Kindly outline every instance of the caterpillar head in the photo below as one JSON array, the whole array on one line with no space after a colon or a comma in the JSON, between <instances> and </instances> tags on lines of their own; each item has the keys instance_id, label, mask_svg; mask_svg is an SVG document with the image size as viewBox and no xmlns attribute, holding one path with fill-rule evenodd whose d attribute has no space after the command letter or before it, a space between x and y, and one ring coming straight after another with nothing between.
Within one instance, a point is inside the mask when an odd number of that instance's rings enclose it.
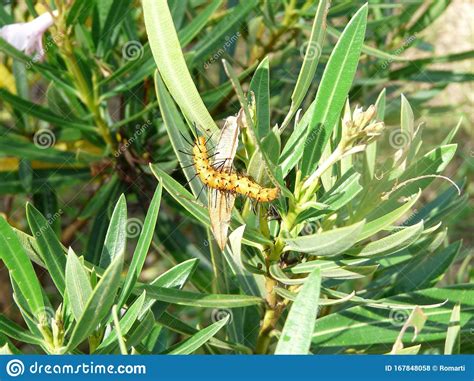
<instances>
[{"instance_id":1,"label":"caterpillar head","mask_svg":"<svg viewBox=\"0 0 474 381\"><path fill-rule=\"evenodd\" d=\"M278 198L280 194L279 188L275 187L275 188L263 188L259 195L260 196L258 201L261 202L270 202Z\"/></svg>"}]
</instances>

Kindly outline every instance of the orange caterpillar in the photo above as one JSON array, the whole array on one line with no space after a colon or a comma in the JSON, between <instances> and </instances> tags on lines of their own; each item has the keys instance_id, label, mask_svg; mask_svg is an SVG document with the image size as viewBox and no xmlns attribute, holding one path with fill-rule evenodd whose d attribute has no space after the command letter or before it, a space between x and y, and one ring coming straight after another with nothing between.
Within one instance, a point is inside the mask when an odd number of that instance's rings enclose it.
<instances>
[{"instance_id":1,"label":"orange caterpillar","mask_svg":"<svg viewBox=\"0 0 474 381\"><path fill-rule=\"evenodd\" d=\"M192 150L193 161L196 172L203 184L211 188L221 191L235 193L247 196L257 202L271 202L279 197L279 188L266 188L249 179L249 178L231 171L227 172L216 169L210 161L210 156L207 151L206 140L204 137L198 137Z\"/></svg>"}]
</instances>

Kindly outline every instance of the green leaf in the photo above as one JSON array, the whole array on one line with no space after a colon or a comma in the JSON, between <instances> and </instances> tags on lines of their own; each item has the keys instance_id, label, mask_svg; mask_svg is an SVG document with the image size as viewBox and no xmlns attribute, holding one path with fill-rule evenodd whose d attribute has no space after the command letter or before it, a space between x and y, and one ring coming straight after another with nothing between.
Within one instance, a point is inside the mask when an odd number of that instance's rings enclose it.
<instances>
[{"instance_id":1,"label":"green leaf","mask_svg":"<svg viewBox=\"0 0 474 381\"><path fill-rule=\"evenodd\" d=\"M230 245L227 246L223 252L223 254L226 260L230 270L236 278L241 288L246 294L250 294L256 296L261 296L261 293L258 288L257 284L257 280L254 274L250 273L245 267L242 261L242 240L245 228L244 224L230 233L229 239Z\"/></svg>"},{"instance_id":2,"label":"green leaf","mask_svg":"<svg viewBox=\"0 0 474 381\"><path fill-rule=\"evenodd\" d=\"M284 129L292 118L300 106L312 83L318 64L325 38L327 23L326 19L330 3L328 0L320 0L313 21L310 37L307 43L303 63L299 73L297 81L291 97L291 102L290 109L282 124L282 129Z\"/></svg>"},{"instance_id":3,"label":"green leaf","mask_svg":"<svg viewBox=\"0 0 474 381\"><path fill-rule=\"evenodd\" d=\"M372 213L367 216L367 222L358 238L358 241L365 239L386 228L395 222L411 209L421 195L421 191L419 191L417 195L413 197L404 204L399 206L391 201L393 200L388 200L384 203L380 204Z\"/></svg>"},{"instance_id":4,"label":"green leaf","mask_svg":"<svg viewBox=\"0 0 474 381\"><path fill-rule=\"evenodd\" d=\"M340 279L344 280L351 279L360 279L372 274L377 270L378 265L352 265L349 263L357 263L356 261L346 260L328 261L317 259L319 260L305 262L289 268L286 271L296 274L309 273L314 270L315 267L321 267L321 277L329 279ZM292 279L292 284L297 284L302 283L297 277ZM364 263L364 261L360 261L360 263Z\"/></svg>"},{"instance_id":5,"label":"green leaf","mask_svg":"<svg viewBox=\"0 0 474 381\"><path fill-rule=\"evenodd\" d=\"M48 122L59 128L69 128L76 129L80 131L91 132L97 132L95 127L82 121L78 120L66 119L54 113L49 109L21 98L11 93L4 89L0 89L0 98L9 103L16 109L26 114L31 115L37 118Z\"/></svg>"},{"instance_id":6,"label":"green leaf","mask_svg":"<svg viewBox=\"0 0 474 381\"><path fill-rule=\"evenodd\" d=\"M0 151L2 154L31 160L35 160L54 163L59 163L67 166L77 161L75 153L57 150L52 147L47 148L39 146L23 138L13 134L9 134L4 136L0 136ZM49 135L49 133L43 132L48 130L39 130L38 136L40 140L43 133L45 137L55 135Z\"/></svg>"},{"instance_id":7,"label":"green leaf","mask_svg":"<svg viewBox=\"0 0 474 381\"><path fill-rule=\"evenodd\" d=\"M279 163L282 169L284 179L290 171L295 167L301 158L305 149L307 143L306 139L309 131L308 127L315 109L316 99L310 105L302 117L295 125L294 131L286 143L280 156Z\"/></svg>"},{"instance_id":8,"label":"green leaf","mask_svg":"<svg viewBox=\"0 0 474 381\"><path fill-rule=\"evenodd\" d=\"M358 62L364 39L367 20L368 7L366 3L354 16L346 27L341 37L337 43L330 57L326 67L316 96L315 107L308 129L308 138L312 143L305 146L301 167L303 176L307 175L314 171L334 128L338 122L354 77L356 72Z\"/></svg>"},{"instance_id":9,"label":"green leaf","mask_svg":"<svg viewBox=\"0 0 474 381\"><path fill-rule=\"evenodd\" d=\"M430 202L426 203L412 215L412 221L417 222L421 220L430 220L437 214L446 209L452 210L455 203L459 201L460 199L457 189L454 187L449 187L447 190L440 194L434 199ZM458 186L462 189L464 185L462 183Z\"/></svg>"},{"instance_id":10,"label":"green leaf","mask_svg":"<svg viewBox=\"0 0 474 381\"><path fill-rule=\"evenodd\" d=\"M13 230L16 234L23 248L31 261L36 264L42 267L46 267L42 261L39 249L35 238L17 229L13 228Z\"/></svg>"},{"instance_id":11,"label":"green leaf","mask_svg":"<svg viewBox=\"0 0 474 381\"><path fill-rule=\"evenodd\" d=\"M68 298L71 301L70 306L76 321L79 321L84 311L92 293L92 288L89 276L86 270L72 249L73 248L69 248L66 266L66 290Z\"/></svg>"},{"instance_id":12,"label":"green leaf","mask_svg":"<svg viewBox=\"0 0 474 381\"><path fill-rule=\"evenodd\" d=\"M382 346L390 348L397 338L400 328L398 317L408 317L410 308L392 310L358 306L334 313L317 320L312 342L314 347L335 348L344 347L346 350L350 348L361 348L373 346ZM397 305L404 304L410 306L448 302L437 308L423 309L428 319L422 331L417 338L416 343L434 343L444 340L454 305L462 304L460 324L462 333L468 334L474 327L472 316L474 309L474 284L465 284L442 288L438 287L395 296L381 301Z\"/></svg>"},{"instance_id":13,"label":"green leaf","mask_svg":"<svg viewBox=\"0 0 474 381\"><path fill-rule=\"evenodd\" d=\"M154 299L173 304L209 308L231 308L244 307L259 304L263 302L261 298L252 296L242 295L207 294L196 293L160 287L146 285L141 287L146 290L148 296Z\"/></svg>"},{"instance_id":14,"label":"green leaf","mask_svg":"<svg viewBox=\"0 0 474 381\"><path fill-rule=\"evenodd\" d=\"M413 74L424 72L426 71L426 67L428 64L443 63L455 62L461 60L471 59L474 58L474 50L470 50L463 52L450 54L438 56L429 56L424 58L416 59L410 59L409 63L405 66L390 72L390 79L404 79Z\"/></svg>"},{"instance_id":15,"label":"green leaf","mask_svg":"<svg viewBox=\"0 0 474 381\"><path fill-rule=\"evenodd\" d=\"M383 60L388 63L400 61L408 61L409 59L400 55L396 55L388 53L376 48L370 46L365 43L362 47L362 52L366 54ZM327 31L328 29L328 34L338 38L341 36L341 32L339 32L335 27L328 26Z\"/></svg>"},{"instance_id":16,"label":"green leaf","mask_svg":"<svg viewBox=\"0 0 474 381\"><path fill-rule=\"evenodd\" d=\"M110 211L119 199L120 193L123 188L120 183L109 193L109 197L104 200L104 204L102 204L92 223L91 230L89 230L95 234L90 235L87 241L86 251L84 256L87 261L94 265L99 265L101 254L104 248L104 242L110 222Z\"/></svg>"},{"instance_id":17,"label":"green leaf","mask_svg":"<svg viewBox=\"0 0 474 381\"><path fill-rule=\"evenodd\" d=\"M170 354L181 355L190 354L199 348L212 338L223 326L227 324L230 318L230 315L227 315L226 317L201 330L185 341L177 345L164 353Z\"/></svg>"},{"instance_id":18,"label":"green leaf","mask_svg":"<svg viewBox=\"0 0 474 381\"><path fill-rule=\"evenodd\" d=\"M32 266L31 262L21 244L16 234L4 218L0 216L0 257L9 271L11 277L17 285L30 310L30 313L37 317L41 314L45 312L45 306L41 286Z\"/></svg>"},{"instance_id":19,"label":"green leaf","mask_svg":"<svg viewBox=\"0 0 474 381\"><path fill-rule=\"evenodd\" d=\"M73 2L69 9L67 13L66 20L67 25L70 26L76 23L80 19L84 19L93 9L95 4L95 0L83 0L81 1Z\"/></svg>"},{"instance_id":20,"label":"green leaf","mask_svg":"<svg viewBox=\"0 0 474 381\"><path fill-rule=\"evenodd\" d=\"M293 303L287 318L274 354L308 354L311 343L311 339L318 310L318 304L320 292L321 278L320 269L316 268L308 277Z\"/></svg>"},{"instance_id":21,"label":"green leaf","mask_svg":"<svg viewBox=\"0 0 474 381\"><path fill-rule=\"evenodd\" d=\"M101 279L93 291L88 301L82 314L73 330L65 351L66 352L75 348L94 332L99 323L109 314L114 303L115 297L120 285L120 276L123 265L123 254L119 254L113 261L104 273Z\"/></svg>"},{"instance_id":22,"label":"green leaf","mask_svg":"<svg viewBox=\"0 0 474 381\"><path fill-rule=\"evenodd\" d=\"M396 352L394 353L389 353L387 354L406 355L414 355L418 354L421 348L421 344L419 345L413 346L400 349L396 350Z\"/></svg>"},{"instance_id":23,"label":"green leaf","mask_svg":"<svg viewBox=\"0 0 474 381\"><path fill-rule=\"evenodd\" d=\"M43 341L29 332L24 330L23 328L12 321L8 319L2 314L0 314L0 333L4 334L8 337L21 342L36 345L42 345Z\"/></svg>"},{"instance_id":24,"label":"green leaf","mask_svg":"<svg viewBox=\"0 0 474 381\"><path fill-rule=\"evenodd\" d=\"M461 328L460 324L461 316L461 308L460 304L457 304L453 307L451 315L445 343L444 352L445 355L460 354L460 348L461 336L460 338Z\"/></svg>"},{"instance_id":25,"label":"green leaf","mask_svg":"<svg viewBox=\"0 0 474 381\"><path fill-rule=\"evenodd\" d=\"M83 180L90 179L90 168L82 169L64 168L62 169L49 169L45 170L41 169L34 169L33 172L32 189L41 189L46 183L53 188L58 188L66 184L70 185L74 185ZM18 172L14 171L9 171L7 172L0 172L0 195L12 193L20 193L25 192L18 175Z\"/></svg>"},{"instance_id":26,"label":"green leaf","mask_svg":"<svg viewBox=\"0 0 474 381\"><path fill-rule=\"evenodd\" d=\"M340 254L352 246L358 239L359 235L364 227L365 221L362 221L346 227L338 228L320 233L313 234L290 239L291 238L285 239L286 245L284 251L293 251L305 253L310 253L311 255L324 256L328 256Z\"/></svg>"},{"instance_id":27,"label":"green leaf","mask_svg":"<svg viewBox=\"0 0 474 381\"><path fill-rule=\"evenodd\" d=\"M115 173L106 184L101 184L101 186L91 199L87 203L85 207L81 212L79 216L79 219L85 220L94 216L100 213L100 209L107 203L112 194L114 194L117 189L118 183L118 177Z\"/></svg>"},{"instance_id":28,"label":"green leaf","mask_svg":"<svg viewBox=\"0 0 474 381\"><path fill-rule=\"evenodd\" d=\"M116 29L118 29L125 18L124 15L130 12L131 2L127 1L119 0L114 0L108 11L107 16L104 23L102 27L100 39L98 41L97 56L102 57L110 51L115 39L115 33L111 33Z\"/></svg>"},{"instance_id":29,"label":"green leaf","mask_svg":"<svg viewBox=\"0 0 474 381\"><path fill-rule=\"evenodd\" d=\"M397 277L393 280L393 289L390 294L396 294L424 288L432 285L439 277L443 276L448 268L455 259L459 252L462 242L458 241L448 246L443 250L439 250L434 253L422 253L417 255L403 266L403 271L399 272Z\"/></svg>"},{"instance_id":30,"label":"green leaf","mask_svg":"<svg viewBox=\"0 0 474 381\"><path fill-rule=\"evenodd\" d=\"M150 167L152 172L155 176L163 185L163 186L172 197L178 202L201 223L206 227L210 227L210 220L206 209L199 203L195 200L191 193L187 191L184 187L156 165L151 164Z\"/></svg>"},{"instance_id":31,"label":"green leaf","mask_svg":"<svg viewBox=\"0 0 474 381\"><path fill-rule=\"evenodd\" d=\"M401 183L410 179L420 178L419 180L411 182L394 192L394 197L400 197L410 195L416 192L419 188L424 189L432 182L434 178L421 178L421 176L441 173L453 158L457 148L457 144L448 144L436 148L430 151L419 159L413 161L409 166L399 177L398 181ZM395 173L390 177L398 177Z\"/></svg>"},{"instance_id":32,"label":"green leaf","mask_svg":"<svg viewBox=\"0 0 474 381\"><path fill-rule=\"evenodd\" d=\"M259 152L255 151L248 163L247 168L247 174L258 183L263 185L267 185L271 186L271 182L266 170L265 169L265 164L263 159ZM265 137L261 141L261 146L264 150L267 157L272 161L280 156L280 141L279 136L276 135L274 131L269 131ZM276 163L271 165L276 166Z\"/></svg>"},{"instance_id":33,"label":"green leaf","mask_svg":"<svg viewBox=\"0 0 474 381\"><path fill-rule=\"evenodd\" d=\"M253 77L250 83L250 91L254 93L255 97L256 116L256 132L257 138L262 139L270 132L270 97L269 80L270 82L269 73L269 62L268 57L265 57L257 68Z\"/></svg>"},{"instance_id":34,"label":"green leaf","mask_svg":"<svg viewBox=\"0 0 474 381\"><path fill-rule=\"evenodd\" d=\"M146 293L147 292L143 292L133 303L127 310L123 316L120 320L120 329L123 336L125 336L129 332L133 325L137 320L142 312L142 309L145 301ZM103 353L105 354L110 353L110 346L115 346L114 342L117 337L116 331L111 331L109 335L104 339L95 352L95 353L99 354Z\"/></svg>"},{"instance_id":35,"label":"green leaf","mask_svg":"<svg viewBox=\"0 0 474 381\"><path fill-rule=\"evenodd\" d=\"M59 292L64 296L65 288L65 279L66 259L63 247L55 233L51 227L51 222L46 219L32 204L27 203L26 212L29 226L33 235L36 239L37 244L41 258Z\"/></svg>"},{"instance_id":36,"label":"green leaf","mask_svg":"<svg viewBox=\"0 0 474 381\"><path fill-rule=\"evenodd\" d=\"M187 151L191 149L188 142L195 140L191 138L186 125L182 120L182 118L174 102L165 86L158 70L155 74L155 83L156 93L159 103L160 110L163 120L166 129L175 154L188 182L195 197L199 195L202 202L207 199L205 192L200 196L202 185L199 178L195 177L196 172L194 166L190 166L193 159L182 151Z\"/></svg>"},{"instance_id":37,"label":"green leaf","mask_svg":"<svg viewBox=\"0 0 474 381\"><path fill-rule=\"evenodd\" d=\"M119 299L118 306L122 306L126 301L130 294L138 279L146 259L154 233L160 207L162 192L162 183L159 183L149 207L140 235L132 260L125 279Z\"/></svg>"},{"instance_id":38,"label":"green leaf","mask_svg":"<svg viewBox=\"0 0 474 381\"><path fill-rule=\"evenodd\" d=\"M349 203L352 200L364 189L360 184L360 179L361 175L350 168L340 179L338 179L332 188L323 194L319 201L328 207L323 209L311 208L309 207L298 215L296 222L299 223L308 222L338 210Z\"/></svg>"},{"instance_id":39,"label":"green leaf","mask_svg":"<svg viewBox=\"0 0 474 381\"><path fill-rule=\"evenodd\" d=\"M416 22L409 22L411 25L409 29L406 32L409 37L415 35L426 28L432 25L437 18L442 15L446 8L451 4L452 0L441 0L430 3L421 4L417 10L416 15L412 16L416 18ZM423 11L420 13L419 11Z\"/></svg>"},{"instance_id":40,"label":"green leaf","mask_svg":"<svg viewBox=\"0 0 474 381\"><path fill-rule=\"evenodd\" d=\"M194 19L178 32L179 40L182 46L188 45L196 36L207 24L209 20L214 13L222 4L223 0L214 0L204 9L199 11L197 15L193 18Z\"/></svg>"},{"instance_id":41,"label":"green leaf","mask_svg":"<svg viewBox=\"0 0 474 381\"><path fill-rule=\"evenodd\" d=\"M166 0L144 0L142 3L146 29L153 55L159 71L167 87L174 99L188 119L196 123L204 134L208 128L213 132L217 132L218 128L205 106L200 96L189 72L185 61L169 9Z\"/></svg>"},{"instance_id":42,"label":"green leaf","mask_svg":"<svg viewBox=\"0 0 474 381\"><path fill-rule=\"evenodd\" d=\"M184 322L180 319L166 312L160 317L156 320L165 327L173 331L183 335L193 335L198 333L199 331L193 327ZM229 350L237 350L242 352L246 354L251 354L253 353L251 349L245 346L227 341L220 340L214 337L211 337L208 344L218 348Z\"/></svg>"},{"instance_id":43,"label":"green leaf","mask_svg":"<svg viewBox=\"0 0 474 381\"><path fill-rule=\"evenodd\" d=\"M173 267L169 270L157 277L150 285L155 287L172 288L176 288L181 289L196 270L198 263L198 259L194 258L183 262ZM153 305L153 313L155 318L159 318L169 305L168 303L161 302L157 304L155 299L147 297L139 317L142 317Z\"/></svg>"},{"instance_id":44,"label":"green leaf","mask_svg":"<svg viewBox=\"0 0 474 381\"><path fill-rule=\"evenodd\" d=\"M355 248L346 252L348 255L367 256L381 255L385 253L389 254L399 250L408 246L415 242L420 236L423 231L423 220L418 223L405 228L386 237L373 242L368 243L366 246L359 248Z\"/></svg>"},{"instance_id":45,"label":"green leaf","mask_svg":"<svg viewBox=\"0 0 474 381\"><path fill-rule=\"evenodd\" d=\"M103 249L101 254L99 266L106 269L114 259L123 255L125 251L127 235L127 207L125 197L122 193L114 209L106 235Z\"/></svg>"},{"instance_id":46,"label":"green leaf","mask_svg":"<svg viewBox=\"0 0 474 381\"><path fill-rule=\"evenodd\" d=\"M455 127L448 132L447 136L443 140L441 144L444 145L450 144L453 140L454 138L457 134L463 122L463 118L461 117Z\"/></svg>"},{"instance_id":47,"label":"green leaf","mask_svg":"<svg viewBox=\"0 0 474 381\"><path fill-rule=\"evenodd\" d=\"M252 9L258 5L258 1L254 0L247 0L247 1L237 3L228 13L223 19L219 21L215 27L211 29L210 33L208 34L197 43L193 50L192 59L192 64L199 69L201 69L198 65L207 60L207 61L204 65L204 69L208 69L209 63L213 63L212 56L213 55L229 49L241 34L235 31L239 28L242 28L242 25L245 25L245 18Z\"/></svg>"}]
</instances>

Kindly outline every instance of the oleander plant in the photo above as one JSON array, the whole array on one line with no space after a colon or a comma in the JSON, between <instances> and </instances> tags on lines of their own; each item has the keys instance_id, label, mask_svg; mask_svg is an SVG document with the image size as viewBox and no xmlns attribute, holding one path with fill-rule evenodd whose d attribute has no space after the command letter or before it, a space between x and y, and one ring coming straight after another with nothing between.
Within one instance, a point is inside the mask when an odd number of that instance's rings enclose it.
<instances>
[{"instance_id":1,"label":"oleander plant","mask_svg":"<svg viewBox=\"0 0 474 381\"><path fill-rule=\"evenodd\" d=\"M431 104L437 95L473 79L472 73L439 67L439 63L461 65L474 56L473 50L437 55L428 38L436 19L442 17L452 2L308 0L186 0L28 0L0 5L0 255L0 354L453 354L474 352L474 278L470 228L472 152L465 154L469 119L459 119L455 104ZM425 115L436 115L443 125L435 134L424 121Z\"/></svg>"}]
</instances>

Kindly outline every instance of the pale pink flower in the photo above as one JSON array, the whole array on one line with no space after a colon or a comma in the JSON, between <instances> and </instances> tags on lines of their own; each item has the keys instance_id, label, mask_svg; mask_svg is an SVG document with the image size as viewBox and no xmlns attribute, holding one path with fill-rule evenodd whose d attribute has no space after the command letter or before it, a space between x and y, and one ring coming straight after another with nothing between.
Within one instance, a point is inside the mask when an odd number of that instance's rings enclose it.
<instances>
[{"instance_id":1,"label":"pale pink flower","mask_svg":"<svg viewBox=\"0 0 474 381\"><path fill-rule=\"evenodd\" d=\"M45 52L43 48L42 38L47 29L52 26L54 21L52 13L46 12L29 22L6 25L0 29L0 37L19 50L30 56L34 55L35 60L43 61ZM57 11L53 11L53 15L57 16Z\"/></svg>"}]
</instances>

